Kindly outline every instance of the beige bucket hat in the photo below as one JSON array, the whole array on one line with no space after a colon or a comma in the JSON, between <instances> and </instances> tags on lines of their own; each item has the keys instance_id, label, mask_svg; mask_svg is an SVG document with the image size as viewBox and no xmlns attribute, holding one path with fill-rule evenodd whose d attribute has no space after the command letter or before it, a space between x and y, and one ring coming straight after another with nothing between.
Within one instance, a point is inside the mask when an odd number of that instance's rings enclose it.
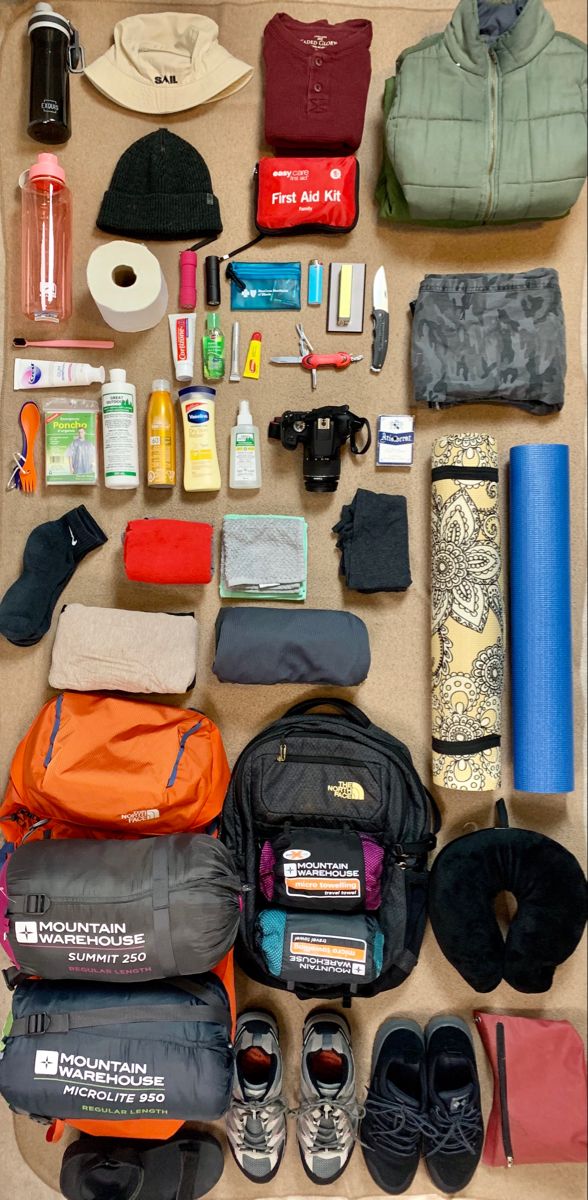
<instances>
[{"instance_id":1,"label":"beige bucket hat","mask_svg":"<svg viewBox=\"0 0 588 1200\"><path fill-rule=\"evenodd\" d=\"M118 22L114 29L114 43L107 52L85 68L85 74L98 90L119 105L135 111L157 115L182 111L231 94L247 84L253 73L253 68L234 57L218 43L218 25L206 16L192 13L154 12L129 17Z\"/></svg>"}]
</instances>

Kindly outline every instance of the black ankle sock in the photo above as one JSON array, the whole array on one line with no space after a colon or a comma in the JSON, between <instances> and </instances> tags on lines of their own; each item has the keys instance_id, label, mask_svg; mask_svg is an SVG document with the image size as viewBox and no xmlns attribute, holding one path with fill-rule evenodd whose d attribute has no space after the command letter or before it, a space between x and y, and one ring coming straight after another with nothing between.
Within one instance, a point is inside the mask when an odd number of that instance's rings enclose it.
<instances>
[{"instance_id":1,"label":"black ankle sock","mask_svg":"<svg viewBox=\"0 0 588 1200\"><path fill-rule=\"evenodd\" d=\"M0 603L0 634L16 645L32 645L38 642L49 629L55 604L79 563L88 552L106 542L107 538L83 504L55 520L44 523L33 529L27 540L23 556L23 570L19 579L8 589Z\"/></svg>"}]
</instances>

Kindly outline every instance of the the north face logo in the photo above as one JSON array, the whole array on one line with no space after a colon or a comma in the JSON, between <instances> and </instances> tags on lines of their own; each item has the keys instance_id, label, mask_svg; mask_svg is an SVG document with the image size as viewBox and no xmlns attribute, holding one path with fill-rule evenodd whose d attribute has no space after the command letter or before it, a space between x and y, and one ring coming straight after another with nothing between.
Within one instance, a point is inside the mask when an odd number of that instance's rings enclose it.
<instances>
[{"instance_id":1,"label":"the north face logo","mask_svg":"<svg viewBox=\"0 0 588 1200\"><path fill-rule=\"evenodd\" d=\"M164 75L162 76L157 76L154 78L154 82L156 85L165 84L177 84L177 77L174 75Z\"/></svg>"},{"instance_id":2,"label":"the north face logo","mask_svg":"<svg viewBox=\"0 0 588 1200\"><path fill-rule=\"evenodd\" d=\"M34 1068L35 1076L42 1075L50 1075L54 1076L58 1074L59 1058L59 1053L55 1051L40 1050L36 1052Z\"/></svg>"},{"instance_id":3,"label":"the north face logo","mask_svg":"<svg viewBox=\"0 0 588 1200\"><path fill-rule=\"evenodd\" d=\"M335 797L339 799L355 801L356 800L365 800L365 793L363 788L359 783L352 781L342 781L340 780L337 785L328 785L327 790L332 793Z\"/></svg>"},{"instance_id":4,"label":"the north face logo","mask_svg":"<svg viewBox=\"0 0 588 1200\"><path fill-rule=\"evenodd\" d=\"M37 923L34 921L15 921L15 934L17 942L25 944L36 943L38 935L37 928Z\"/></svg>"}]
</instances>

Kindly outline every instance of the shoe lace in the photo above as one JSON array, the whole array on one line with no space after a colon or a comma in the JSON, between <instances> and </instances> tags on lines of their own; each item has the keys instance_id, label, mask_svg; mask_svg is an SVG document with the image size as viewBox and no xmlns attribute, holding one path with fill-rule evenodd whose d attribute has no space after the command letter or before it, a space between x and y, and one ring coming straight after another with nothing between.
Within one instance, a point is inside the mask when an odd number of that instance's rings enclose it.
<instances>
[{"instance_id":1,"label":"shoe lace","mask_svg":"<svg viewBox=\"0 0 588 1200\"><path fill-rule=\"evenodd\" d=\"M456 1154L464 1151L475 1156L478 1152L477 1140L483 1131L483 1122L479 1107L471 1103L455 1113L448 1113L436 1105L432 1112L433 1121L426 1132L431 1144L424 1156L428 1157L441 1151L447 1154Z\"/></svg>"},{"instance_id":2,"label":"shoe lace","mask_svg":"<svg viewBox=\"0 0 588 1200\"><path fill-rule=\"evenodd\" d=\"M301 1104L298 1108L289 1111L298 1121L308 1118L308 1130L305 1137L310 1152L315 1153L325 1149L344 1154L348 1148L349 1137L356 1138L360 1119L363 1114L355 1098L351 1098L343 1102L336 1099L311 1099Z\"/></svg>"},{"instance_id":3,"label":"shoe lace","mask_svg":"<svg viewBox=\"0 0 588 1200\"><path fill-rule=\"evenodd\" d=\"M240 1150L255 1150L268 1153L272 1150L276 1131L275 1126L276 1121L279 1117L288 1113L288 1108L283 1098L279 1097L269 1102L256 1102L247 1100L233 1099L231 1107L237 1119L238 1125L235 1137L236 1146ZM259 1122L259 1129L255 1132L251 1127L249 1118Z\"/></svg>"},{"instance_id":4,"label":"shoe lace","mask_svg":"<svg viewBox=\"0 0 588 1200\"><path fill-rule=\"evenodd\" d=\"M369 1127L361 1143L367 1149L383 1149L407 1156L415 1151L423 1134L430 1133L429 1121L426 1114L405 1104L395 1098L385 1097L369 1088L365 1105L365 1114L370 1118Z\"/></svg>"}]
</instances>

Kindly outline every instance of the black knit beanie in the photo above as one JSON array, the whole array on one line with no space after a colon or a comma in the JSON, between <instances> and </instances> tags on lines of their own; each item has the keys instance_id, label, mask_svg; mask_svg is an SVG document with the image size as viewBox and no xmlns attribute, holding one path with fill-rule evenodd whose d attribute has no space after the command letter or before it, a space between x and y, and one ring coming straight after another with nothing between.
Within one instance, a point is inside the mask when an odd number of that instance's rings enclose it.
<instances>
[{"instance_id":1,"label":"black knit beanie","mask_svg":"<svg viewBox=\"0 0 588 1200\"><path fill-rule=\"evenodd\" d=\"M218 235L222 230L219 203L212 190L210 173L202 157L189 142L165 129L160 129L139 139L126 150L118 161L108 190L104 195L96 225L105 232L135 238L162 240L185 239Z\"/></svg>"}]
</instances>

